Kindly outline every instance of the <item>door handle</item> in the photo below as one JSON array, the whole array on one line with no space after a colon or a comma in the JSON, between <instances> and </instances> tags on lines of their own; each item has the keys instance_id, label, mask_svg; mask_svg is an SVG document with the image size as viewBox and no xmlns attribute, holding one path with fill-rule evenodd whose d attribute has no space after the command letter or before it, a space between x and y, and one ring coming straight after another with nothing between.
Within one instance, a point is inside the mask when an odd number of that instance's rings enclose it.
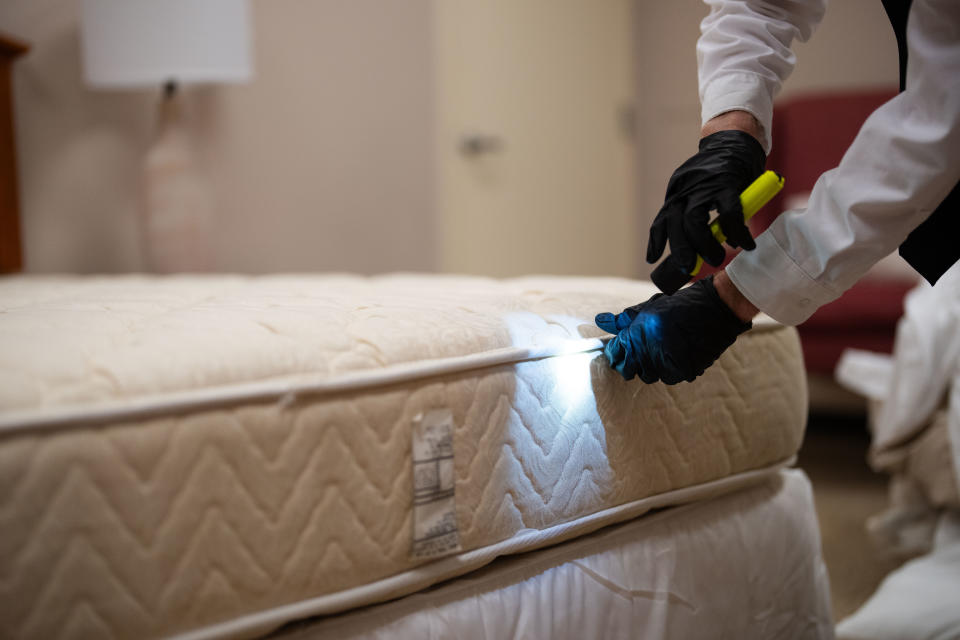
<instances>
[{"instance_id":1,"label":"door handle","mask_svg":"<svg viewBox=\"0 0 960 640\"><path fill-rule=\"evenodd\" d=\"M460 141L459 148L462 153L467 156L477 156L485 154L495 153L501 151L505 145L502 139L495 135L483 134L464 135Z\"/></svg>"}]
</instances>

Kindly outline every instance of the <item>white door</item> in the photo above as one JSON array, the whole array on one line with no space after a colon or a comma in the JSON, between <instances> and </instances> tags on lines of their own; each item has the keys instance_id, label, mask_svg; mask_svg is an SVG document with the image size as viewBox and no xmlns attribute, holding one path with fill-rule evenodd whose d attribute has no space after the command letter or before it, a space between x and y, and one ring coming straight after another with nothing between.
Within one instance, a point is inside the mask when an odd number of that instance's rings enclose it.
<instances>
[{"instance_id":1,"label":"white door","mask_svg":"<svg viewBox=\"0 0 960 640\"><path fill-rule=\"evenodd\" d=\"M633 89L630 0L436 0L439 193L441 264L444 271L502 276L538 273L634 276L641 242L635 211L635 149L631 134Z\"/></svg>"}]
</instances>

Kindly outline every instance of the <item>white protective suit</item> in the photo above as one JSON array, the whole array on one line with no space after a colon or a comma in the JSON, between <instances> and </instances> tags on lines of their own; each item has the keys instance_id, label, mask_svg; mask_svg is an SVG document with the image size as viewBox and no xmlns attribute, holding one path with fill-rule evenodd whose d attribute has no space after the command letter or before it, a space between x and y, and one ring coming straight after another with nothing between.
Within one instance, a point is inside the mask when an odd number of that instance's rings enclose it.
<instances>
[{"instance_id":1,"label":"white protective suit","mask_svg":"<svg viewBox=\"0 0 960 640\"><path fill-rule=\"evenodd\" d=\"M813 188L807 208L785 212L757 240L757 249L739 254L726 269L731 281L754 305L783 323L794 325L805 321L818 307L839 297L877 261L894 251L914 228L924 221L960 180L960 0L913 0L907 24L908 61L905 91L881 106L868 118L838 167L823 174ZM744 110L754 115L765 129L764 148L769 151L773 99L796 62L790 47L794 39L807 40L825 12L826 0L706 0L713 10L701 25L702 35L697 45L702 122L730 110Z\"/></svg>"}]
</instances>

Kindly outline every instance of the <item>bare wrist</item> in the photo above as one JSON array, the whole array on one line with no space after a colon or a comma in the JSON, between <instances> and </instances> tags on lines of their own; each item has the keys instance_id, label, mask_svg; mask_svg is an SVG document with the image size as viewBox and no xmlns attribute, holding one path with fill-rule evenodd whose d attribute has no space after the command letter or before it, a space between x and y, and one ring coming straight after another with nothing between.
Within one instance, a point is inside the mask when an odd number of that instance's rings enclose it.
<instances>
[{"instance_id":1,"label":"bare wrist","mask_svg":"<svg viewBox=\"0 0 960 640\"><path fill-rule=\"evenodd\" d=\"M733 110L721 114L711 119L704 124L701 129L701 138L723 130L738 130L749 134L758 140L762 145L763 137L763 128L758 120L750 112L739 110Z\"/></svg>"},{"instance_id":2,"label":"bare wrist","mask_svg":"<svg viewBox=\"0 0 960 640\"><path fill-rule=\"evenodd\" d=\"M745 322L751 321L753 317L759 313L759 309L750 302L735 286L724 271L719 271L714 276L713 283L716 290L721 299L734 313L738 318Z\"/></svg>"}]
</instances>

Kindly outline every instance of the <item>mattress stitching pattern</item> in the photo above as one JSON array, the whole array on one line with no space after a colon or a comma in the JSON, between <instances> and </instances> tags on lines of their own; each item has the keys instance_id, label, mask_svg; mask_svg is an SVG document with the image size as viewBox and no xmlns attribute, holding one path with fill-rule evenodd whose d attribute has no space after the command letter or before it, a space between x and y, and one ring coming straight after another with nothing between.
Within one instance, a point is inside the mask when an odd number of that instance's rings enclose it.
<instances>
[{"instance_id":1,"label":"mattress stitching pattern","mask_svg":"<svg viewBox=\"0 0 960 640\"><path fill-rule=\"evenodd\" d=\"M397 584L408 584L402 591L412 593L437 582L462 575L485 565L495 558L520 552L527 552L592 533L600 528L624 522L666 506L690 505L694 502L724 495L768 481L795 463L793 457L764 468L744 472L692 487L681 489L635 501L539 532L528 532L511 539L458 555L429 565L428 571L407 571L389 578L357 588L254 613L220 624L177 635L175 640L212 640L272 630L289 621L319 616L348 609L342 602L380 602L377 592L395 594L400 590Z\"/></svg>"},{"instance_id":2,"label":"mattress stitching pattern","mask_svg":"<svg viewBox=\"0 0 960 640\"><path fill-rule=\"evenodd\" d=\"M451 408L456 422L457 513L464 549L477 549L639 499L775 463L795 453L802 428L804 397L795 331L782 329L750 333L698 382L698 398L685 400L683 390L612 383L616 376L588 351L505 363L359 390L244 398L243 402L134 420L90 421L67 430L14 429L0 439L0 530L11 534L0 537L0 635L51 637L100 636L137 637L178 632L369 583L430 565L410 561L410 422L418 412L437 407ZM585 384L593 388L582 399L570 390Z\"/></svg>"}]
</instances>

